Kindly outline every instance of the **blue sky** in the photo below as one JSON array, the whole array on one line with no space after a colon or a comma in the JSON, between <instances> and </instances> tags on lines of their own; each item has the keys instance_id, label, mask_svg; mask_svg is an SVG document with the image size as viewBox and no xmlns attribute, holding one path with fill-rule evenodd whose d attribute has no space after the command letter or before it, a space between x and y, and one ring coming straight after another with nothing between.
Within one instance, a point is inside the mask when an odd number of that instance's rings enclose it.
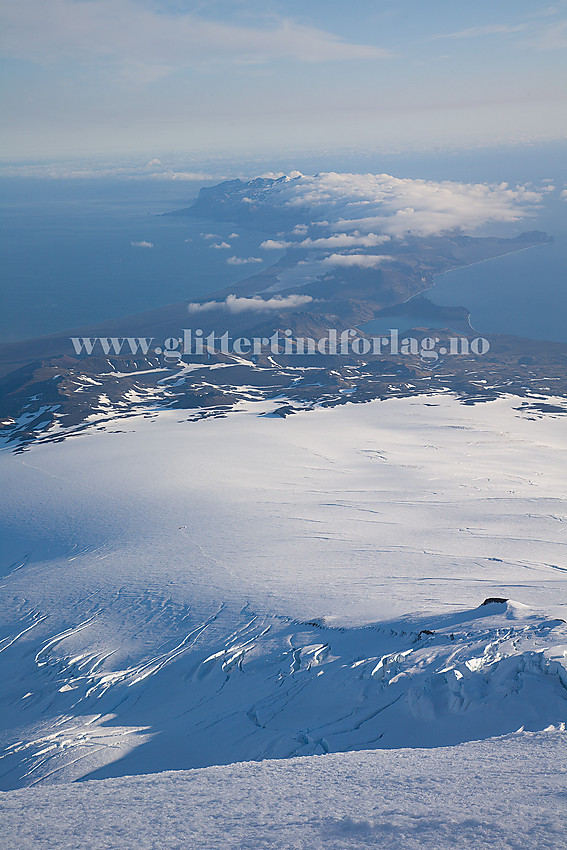
<instances>
[{"instance_id":1,"label":"blue sky","mask_svg":"<svg viewBox=\"0 0 567 850\"><path fill-rule=\"evenodd\" d=\"M219 0L2 0L5 133L2 154L4 160L58 158L88 155L158 155L172 151L214 154L304 149L332 151L338 149L398 151L481 146L564 138L566 125L567 0L552 4L514 0L466 3L443 0L358 0L354 3L288 0Z\"/></svg>"}]
</instances>

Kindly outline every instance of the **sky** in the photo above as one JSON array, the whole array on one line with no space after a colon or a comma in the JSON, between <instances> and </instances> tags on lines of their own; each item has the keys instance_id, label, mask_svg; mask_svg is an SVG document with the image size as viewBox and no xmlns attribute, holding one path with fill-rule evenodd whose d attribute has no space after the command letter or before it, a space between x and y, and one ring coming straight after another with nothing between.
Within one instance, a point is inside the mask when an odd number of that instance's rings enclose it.
<instances>
[{"instance_id":1,"label":"sky","mask_svg":"<svg viewBox=\"0 0 567 850\"><path fill-rule=\"evenodd\" d=\"M217 0L1 0L4 133L0 155L4 162L100 155L160 155L173 151L221 155L231 151L245 155L269 151L361 149L394 152L529 143L565 138L567 125L567 0L551 4L532 0L476 0L471 4L450 0L358 0L352 4L330 0Z\"/></svg>"}]
</instances>

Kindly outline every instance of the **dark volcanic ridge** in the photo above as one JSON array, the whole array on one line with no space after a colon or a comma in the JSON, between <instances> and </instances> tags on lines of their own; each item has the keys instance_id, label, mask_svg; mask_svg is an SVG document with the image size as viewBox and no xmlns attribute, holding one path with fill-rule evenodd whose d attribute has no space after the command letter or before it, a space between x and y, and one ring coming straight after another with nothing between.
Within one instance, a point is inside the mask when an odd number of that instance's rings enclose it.
<instances>
[{"instance_id":1,"label":"dark volcanic ridge","mask_svg":"<svg viewBox=\"0 0 567 850\"><path fill-rule=\"evenodd\" d=\"M59 357L31 363L0 380L2 402L0 427L6 445L21 451L35 441L59 441L93 427L115 430L133 416L153 417L163 410L178 410L185 421L226 415L244 402L272 400L271 415L288 416L298 411L373 400L451 392L466 405L489 401L504 395L518 396L518 411L526 416L559 415L567 413L567 346L553 343L542 344L510 337L490 337L491 350L483 356L474 355L442 356L432 365L417 355L373 357L306 355L302 356L264 355L251 359L220 354L202 358L192 357L166 366L158 356ZM453 331L435 331L443 344Z\"/></svg>"}]
</instances>

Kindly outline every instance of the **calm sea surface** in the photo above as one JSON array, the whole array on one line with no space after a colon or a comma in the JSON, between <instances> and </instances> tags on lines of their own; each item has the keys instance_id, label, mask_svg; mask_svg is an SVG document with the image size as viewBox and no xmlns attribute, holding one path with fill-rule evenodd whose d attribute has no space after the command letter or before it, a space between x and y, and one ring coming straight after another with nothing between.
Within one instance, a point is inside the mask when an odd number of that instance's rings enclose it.
<instances>
[{"instance_id":1,"label":"calm sea surface","mask_svg":"<svg viewBox=\"0 0 567 850\"><path fill-rule=\"evenodd\" d=\"M275 258L257 249L266 234L184 217L163 217L159 214L188 206L203 183L170 184L164 181L3 179L0 183L2 226L0 261L2 271L0 325L0 342L34 337L137 312L194 297L200 297L258 272ZM227 257L263 256L265 264L227 265ZM214 249L211 244L227 242L231 248ZM213 238L203 238L202 234L215 234ZM153 247L132 245L146 242Z\"/></svg>"}]
</instances>

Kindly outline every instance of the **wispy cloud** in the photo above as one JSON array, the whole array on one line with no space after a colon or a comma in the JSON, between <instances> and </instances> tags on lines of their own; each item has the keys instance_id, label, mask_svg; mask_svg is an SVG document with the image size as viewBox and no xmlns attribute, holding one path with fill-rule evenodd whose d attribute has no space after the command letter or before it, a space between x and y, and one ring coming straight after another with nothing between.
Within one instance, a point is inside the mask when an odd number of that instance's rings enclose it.
<instances>
[{"instance_id":1,"label":"wispy cloud","mask_svg":"<svg viewBox=\"0 0 567 850\"><path fill-rule=\"evenodd\" d=\"M5 0L2 6L3 49L10 55L38 62L51 62L70 57L85 59L90 58L121 64L136 79L148 82L173 70L198 64L223 63L264 63L278 58L307 63L330 62L353 59L379 59L390 55L389 51L374 46L352 43L322 29L304 25L288 18L281 18L270 24L247 26L210 20L192 12L158 12L133 0L25 0Z\"/></svg>"},{"instance_id":2,"label":"wispy cloud","mask_svg":"<svg viewBox=\"0 0 567 850\"><path fill-rule=\"evenodd\" d=\"M141 240L143 241L133 241L130 243L132 247L141 248L153 248L155 244L149 241Z\"/></svg>"},{"instance_id":3,"label":"wispy cloud","mask_svg":"<svg viewBox=\"0 0 567 850\"><path fill-rule=\"evenodd\" d=\"M441 33L435 35L431 38L435 40L446 39L460 39L473 38L492 35L502 35L511 34L525 30L527 25L523 24L512 26L504 24L478 26L450 33Z\"/></svg>"},{"instance_id":4,"label":"wispy cloud","mask_svg":"<svg viewBox=\"0 0 567 850\"><path fill-rule=\"evenodd\" d=\"M531 12L527 17L531 19L546 18L557 16L567 6L566 0L559 0L559 2L553 5Z\"/></svg>"},{"instance_id":5,"label":"wispy cloud","mask_svg":"<svg viewBox=\"0 0 567 850\"><path fill-rule=\"evenodd\" d=\"M189 172L172 170L154 171L149 170L148 165L141 166L131 163L126 166L116 165L100 164L89 162L78 164L72 161L53 163L36 163L32 164L20 163L15 164L5 163L0 164L0 176L7 177L35 177L50 179L102 179L106 178L156 180L185 180L195 182L217 180L223 175L207 173L200 171Z\"/></svg>"},{"instance_id":6,"label":"wispy cloud","mask_svg":"<svg viewBox=\"0 0 567 850\"><path fill-rule=\"evenodd\" d=\"M543 29L536 39L535 46L542 50L555 50L567 48L567 19L563 19L554 22L543 28Z\"/></svg>"},{"instance_id":7,"label":"wispy cloud","mask_svg":"<svg viewBox=\"0 0 567 850\"><path fill-rule=\"evenodd\" d=\"M293 294L288 296L276 296L265 300L259 296L249 297L239 297L235 295L230 295L223 301L212 301L201 303L189 303L188 308L189 313L196 313L214 310L222 310L234 314L251 311L256 312L271 312L286 309L293 309L312 302L314 298L310 296Z\"/></svg>"},{"instance_id":8,"label":"wispy cloud","mask_svg":"<svg viewBox=\"0 0 567 850\"><path fill-rule=\"evenodd\" d=\"M525 37L522 41L523 48L530 47L537 50L555 50L567 48L567 19L563 18L553 21L545 20L559 13L559 7L551 7L539 13L528 17L542 20L540 22L534 21L526 22L515 25L499 24L473 27L450 33L440 33L432 36L432 40L477 38L486 36L509 35L517 33L524 33Z\"/></svg>"}]
</instances>

